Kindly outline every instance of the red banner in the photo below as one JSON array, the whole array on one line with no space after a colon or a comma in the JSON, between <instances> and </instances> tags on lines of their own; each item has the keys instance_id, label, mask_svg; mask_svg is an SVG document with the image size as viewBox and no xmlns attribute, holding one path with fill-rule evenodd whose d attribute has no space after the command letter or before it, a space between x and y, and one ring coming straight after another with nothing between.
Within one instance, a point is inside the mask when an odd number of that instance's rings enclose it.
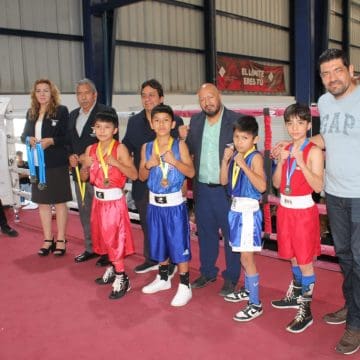
<instances>
[{"instance_id":1,"label":"red banner","mask_svg":"<svg viewBox=\"0 0 360 360\"><path fill-rule=\"evenodd\" d=\"M283 66L272 66L259 64L252 61L228 57L218 56L217 59L217 86L219 90L230 91L241 91L267 93L281 93L285 92L285 86Z\"/></svg>"}]
</instances>

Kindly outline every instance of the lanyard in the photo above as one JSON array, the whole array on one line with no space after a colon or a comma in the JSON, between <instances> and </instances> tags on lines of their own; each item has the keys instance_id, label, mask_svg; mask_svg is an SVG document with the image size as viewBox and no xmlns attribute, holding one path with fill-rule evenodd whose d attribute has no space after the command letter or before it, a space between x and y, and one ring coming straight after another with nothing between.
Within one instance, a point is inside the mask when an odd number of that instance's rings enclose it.
<instances>
[{"instance_id":1,"label":"lanyard","mask_svg":"<svg viewBox=\"0 0 360 360\"><path fill-rule=\"evenodd\" d=\"M82 206L84 206L85 191L86 187L86 182L82 182L80 176L79 166L76 166L75 169L77 181L79 188L79 189L81 196Z\"/></svg>"},{"instance_id":2,"label":"lanyard","mask_svg":"<svg viewBox=\"0 0 360 360\"><path fill-rule=\"evenodd\" d=\"M289 155L287 160L286 179L285 193L288 194L292 193L291 192L291 189L290 185L291 179L295 171L297 163L295 158L292 162L292 164L290 159L291 157L289 153ZM310 141L306 138L300 148L300 151L303 151L306 146L309 142ZM290 153L291 153L291 152L293 145L291 145L289 149ZM291 166L290 164L291 162Z\"/></svg>"},{"instance_id":3,"label":"lanyard","mask_svg":"<svg viewBox=\"0 0 360 360\"><path fill-rule=\"evenodd\" d=\"M162 176L161 185L164 187L168 186L168 182L167 177L168 176L169 164L162 160L164 159L160 155L158 140L156 139L155 138L154 145L155 154L159 156L161 172L162 172ZM174 139L170 136L167 147L167 151L171 150Z\"/></svg>"},{"instance_id":4,"label":"lanyard","mask_svg":"<svg viewBox=\"0 0 360 360\"><path fill-rule=\"evenodd\" d=\"M28 161L29 170L30 174L30 179L31 183L36 183L37 179L36 171L34 163L34 156L31 145L30 144L30 138L28 135L26 138L26 149Z\"/></svg>"},{"instance_id":5,"label":"lanyard","mask_svg":"<svg viewBox=\"0 0 360 360\"><path fill-rule=\"evenodd\" d=\"M108 186L110 185L109 176L108 178L109 165L105 163L104 158L104 156L102 152L101 145L102 144L98 143L97 150L96 152L98 157L100 161L101 166L104 174L104 186ZM106 154L106 156L110 156L111 153L114 145L115 144L115 140L113 139L108 147Z\"/></svg>"},{"instance_id":6,"label":"lanyard","mask_svg":"<svg viewBox=\"0 0 360 360\"><path fill-rule=\"evenodd\" d=\"M46 171L44 154L44 150L42 147L40 142L37 142L36 144L36 148L38 160L39 172L39 182L38 186L39 190L44 190L46 187Z\"/></svg>"},{"instance_id":7,"label":"lanyard","mask_svg":"<svg viewBox=\"0 0 360 360\"><path fill-rule=\"evenodd\" d=\"M237 182L240 171L240 167L236 164L235 159L234 162L232 174L232 189L234 189ZM246 152L244 156L244 160L246 159L248 155L249 155L254 151L256 150L255 146L254 146Z\"/></svg>"}]
</instances>

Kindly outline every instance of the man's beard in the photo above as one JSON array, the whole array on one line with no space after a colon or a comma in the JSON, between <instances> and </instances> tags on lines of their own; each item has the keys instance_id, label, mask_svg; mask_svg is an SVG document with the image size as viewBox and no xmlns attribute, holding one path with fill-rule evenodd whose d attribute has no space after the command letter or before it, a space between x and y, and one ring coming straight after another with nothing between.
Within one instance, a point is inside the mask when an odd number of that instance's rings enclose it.
<instances>
[{"instance_id":1,"label":"man's beard","mask_svg":"<svg viewBox=\"0 0 360 360\"><path fill-rule=\"evenodd\" d=\"M205 109L203 109L204 113L208 116L212 117L216 115L220 112L221 108L221 105L219 105L216 109L212 111L208 111Z\"/></svg>"}]
</instances>

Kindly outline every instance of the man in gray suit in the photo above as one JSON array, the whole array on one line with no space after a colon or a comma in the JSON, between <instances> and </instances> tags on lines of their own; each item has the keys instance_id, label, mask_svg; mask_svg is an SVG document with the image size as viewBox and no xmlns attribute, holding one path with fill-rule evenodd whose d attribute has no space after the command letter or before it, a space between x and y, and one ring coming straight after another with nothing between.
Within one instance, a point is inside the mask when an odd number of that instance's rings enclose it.
<instances>
[{"instance_id":1,"label":"man in gray suit","mask_svg":"<svg viewBox=\"0 0 360 360\"><path fill-rule=\"evenodd\" d=\"M69 156L69 160L70 164L73 169L77 166L81 166L81 157L85 152L86 148L96 142L97 140L93 131L93 126L97 112L112 112L117 116L116 111L112 108L104 105L97 102L97 91L94 83L89 79L84 78L76 83L76 92L77 100L80 106L70 113L68 134ZM80 217L84 233L85 247L85 251L79 255L75 257L75 262L83 262L95 257L101 255L100 259L96 263L97 266L106 266L108 262L107 254L97 254L93 253L90 225L90 220L92 201L94 195L93 186L87 181L85 188L84 198L82 199L80 188L76 178L76 174L73 170L73 176L75 183L75 188Z\"/></svg>"}]
</instances>

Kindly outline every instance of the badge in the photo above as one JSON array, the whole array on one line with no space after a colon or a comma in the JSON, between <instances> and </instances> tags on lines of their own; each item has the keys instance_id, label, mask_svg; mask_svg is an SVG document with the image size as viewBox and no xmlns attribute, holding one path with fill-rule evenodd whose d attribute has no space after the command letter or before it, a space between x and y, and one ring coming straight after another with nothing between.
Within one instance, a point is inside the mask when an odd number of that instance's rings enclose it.
<instances>
[{"instance_id":1,"label":"badge","mask_svg":"<svg viewBox=\"0 0 360 360\"><path fill-rule=\"evenodd\" d=\"M168 180L164 178L161 180L161 184L163 187L167 187L168 185Z\"/></svg>"}]
</instances>

